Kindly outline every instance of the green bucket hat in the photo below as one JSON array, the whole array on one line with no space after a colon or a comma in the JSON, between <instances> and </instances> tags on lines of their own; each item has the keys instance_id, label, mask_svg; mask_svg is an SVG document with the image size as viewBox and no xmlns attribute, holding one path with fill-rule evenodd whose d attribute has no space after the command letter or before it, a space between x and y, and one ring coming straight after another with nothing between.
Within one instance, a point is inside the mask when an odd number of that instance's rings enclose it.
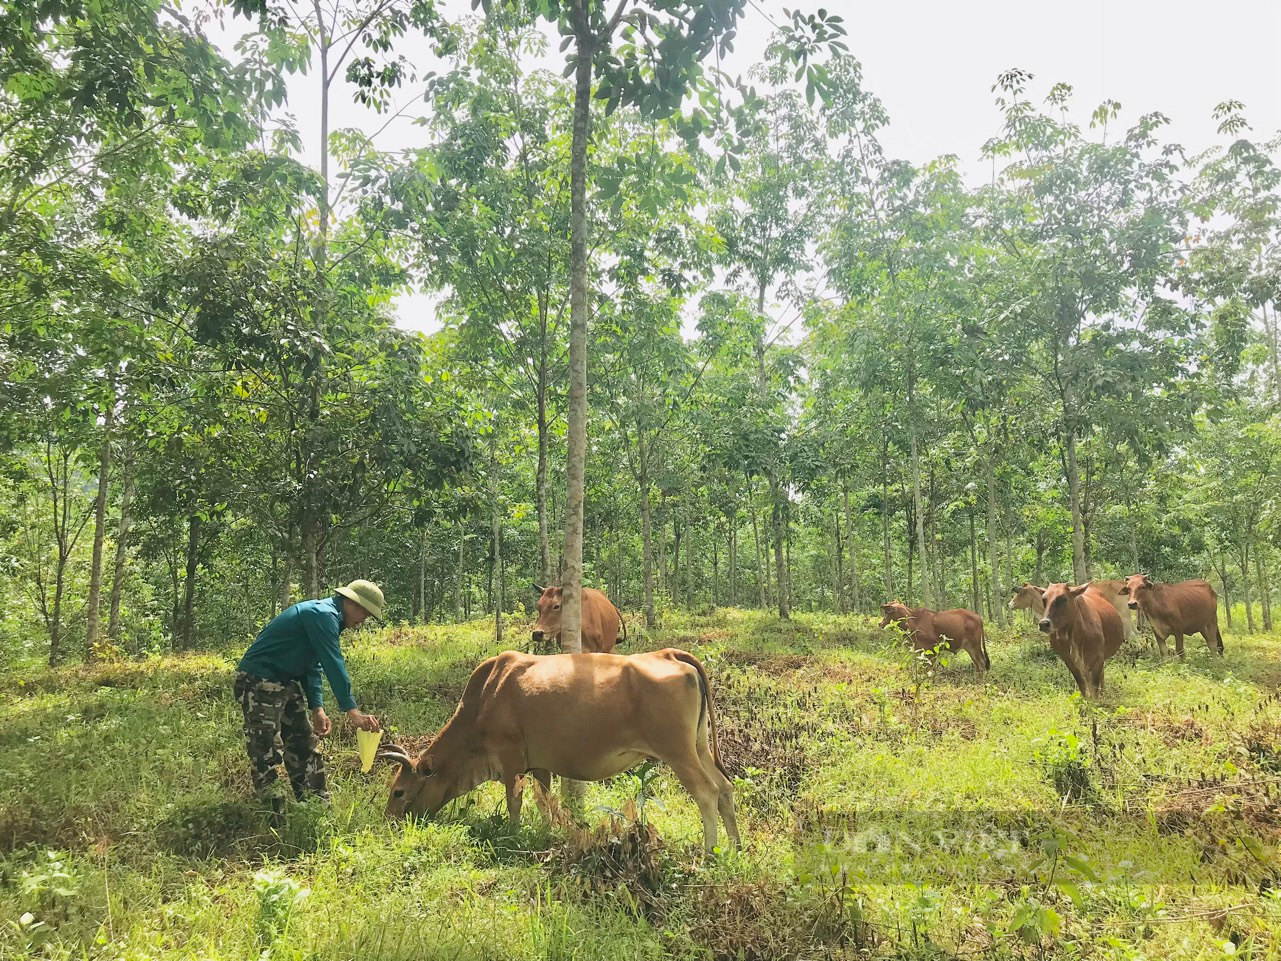
<instances>
[{"instance_id":1,"label":"green bucket hat","mask_svg":"<svg viewBox=\"0 0 1281 961\"><path fill-rule=\"evenodd\" d=\"M370 581L362 579L356 579L345 586L337 588L337 593L353 601L378 620L382 622L384 614L384 596L382 591L377 585Z\"/></svg>"}]
</instances>

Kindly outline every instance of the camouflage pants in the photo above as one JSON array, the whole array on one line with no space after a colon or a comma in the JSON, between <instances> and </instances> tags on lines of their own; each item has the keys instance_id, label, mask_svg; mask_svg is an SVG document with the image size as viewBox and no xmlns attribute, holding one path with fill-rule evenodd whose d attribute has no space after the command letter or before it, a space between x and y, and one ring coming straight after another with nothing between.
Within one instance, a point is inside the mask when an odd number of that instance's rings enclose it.
<instances>
[{"instance_id":1,"label":"camouflage pants","mask_svg":"<svg viewBox=\"0 0 1281 961\"><path fill-rule=\"evenodd\" d=\"M329 796L324 758L313 730L301 685L297 681L277 682L240 672L235 676L234 693L244 713L244 731L251 768L251 778L254 789L261 796L274 799L276 807L282 795L277 767L283 761L295 796L301 800L310 793L328 801Z\"/></svg>"}]
</instances>

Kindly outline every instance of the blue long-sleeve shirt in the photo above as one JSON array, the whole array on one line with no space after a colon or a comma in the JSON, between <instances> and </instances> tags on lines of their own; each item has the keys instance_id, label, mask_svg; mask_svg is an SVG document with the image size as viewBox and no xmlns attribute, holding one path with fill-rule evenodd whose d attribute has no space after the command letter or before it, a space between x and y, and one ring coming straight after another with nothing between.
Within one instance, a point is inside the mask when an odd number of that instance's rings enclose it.
<instances>
[{"instance_id":1,"label":"blue long-sleeve shirt","mask_svg":"<svg viewBox=\"0 0 1281 961\"><path fill-rule=\"evenodd\" d=\"M277 682L301 681L310 708L323 706L322 672L328 679L340 708L345 712L356 707L351 681L339 643L339 635L343 625L341 595L328 598L303 601L293 605L272 619L260 633L239 662L238 670Z\"/></svg>"}]
</instances>

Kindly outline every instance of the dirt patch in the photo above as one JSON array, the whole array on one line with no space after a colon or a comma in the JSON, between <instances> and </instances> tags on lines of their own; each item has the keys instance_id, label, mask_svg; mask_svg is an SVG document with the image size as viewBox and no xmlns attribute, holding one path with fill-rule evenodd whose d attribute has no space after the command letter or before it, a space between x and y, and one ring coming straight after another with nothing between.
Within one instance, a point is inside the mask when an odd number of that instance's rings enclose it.
<instances>
[{"instance_id":1,"label":"dirt patch","mask_svg":"<svg viewBox=\"0 0 1281 961\"><path fill-rule=\"evenodd\" d=\"M1192 742L1206 745L1211 744L1213 740L1202 724L1194 718L1190 717L1177 718L1151 711L1132 711L1118 719L1120 724L1131 729L1145 731L1159 737L1165 745L1171 747L1184 743Z\"/></svg>"},{"instance_id":2,"label":"dirt patch","mask_svg":"<svg viewBox=\"0 0 1281 961\"><path fill-rule=\"evenodd\" d=\"M813 661L813 657L809 655L795 654L784 655L753 651L736 651L730 650L718 655L722 663L737 667L749 667L762 672L776 676L801 670Z\"/></svg>"},{"instance_id":3,"label":"dirt patch","mask_svg":"<svg viewBox=\"0 0 1281 961\"><path fill-rule=\"evenodd\" d=\"M1273 778L1240 778L1233 780L1203 779L1166 792L1152 802L1152 806L1159 828L1165 833L1179 833L1192 832L1215 841L1245 831L1254 836L1275 841L1281 838L1281 795Z\"/></svg>"}]
</instances>

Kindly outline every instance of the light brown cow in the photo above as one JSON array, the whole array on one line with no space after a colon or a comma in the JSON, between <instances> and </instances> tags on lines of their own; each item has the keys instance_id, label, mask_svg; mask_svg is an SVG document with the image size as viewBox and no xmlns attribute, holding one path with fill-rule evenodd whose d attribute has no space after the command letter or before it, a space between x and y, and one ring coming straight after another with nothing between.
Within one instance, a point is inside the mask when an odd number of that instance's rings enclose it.
<instances>
[{"instance_id":1,"label":"light brown cow","mask_svg":"<svg viewBox=\"0 0 1281 961\"><path fill-rule=\"evenodd\" d=\"M1166 637L1174 635L1176 652L1180 658L1184 657L1183 638L1185 634L1201 633L1211 651L1222 655L1224 650L1222 635L1218 625L1217 594L1208 581L1199 579L1183 581L1175 584L1162 584L1154 582L1145 574L1136 574L1127 577L1119 593L1127 598L1129 607L1142 612L1152 624L1161 654L1167 655Z\"/></svg>"},{"instance_id":2,"label":"light brown cow","mask_svg":"<svg viewBox=\"0 0 1281 961\"><path fill-rule=\"evenodd\" d=\"M702 663L689 653L671 648L628 656L608 654L534 655L509 650L484 661L472 674L456 711L429 746L414 760L401 748L388 748L379 755L402 766L392 785L386 815L396 818L411 813L432 816L450 801L493 779L504 782L509 820L518 825L522 800L520 776L528 772L546 786L551 774L590 782L612 777L651 758L666 762L700 808L707 852L716 848L718 809L732 844L741 846L733 808L733 789L721 763L712 695Z\"/></svg>"},{"instance_id":3,"label":"light brown cow","mask_svg":"<svg viewBox=\"0 0 1281 961\"><path fill-rule=\"evenodd\" d=\"M990 659L987 653L983 623L979 615L966 609L952 609L936 612L926 608L909 608L897 601L882 605L883 618L879 626L883 629L893 621L909 636L915 650L933 650L946 640L944 649L950 651L964 650L970 655L979 674L984 674L990 667Z\"/></svg>"},{"instance_id":4,"label":"light brown cow","mask_svg":"<svg viewBox=\"0 0 1281 961\"><path fill-rule=\"evenodd\" d=\"M1050 645L1065 663L1084 697L1095 699L1103 692L1105 661L1115 655L1122 645L1124 637L1120 619L1111 601L1088 584L1072 587L1065 583L1050 584L1042 594L1044 612L1038 622L1039 629L1049 635Z\"/></svg>"},{"instance_id":5,"label":"light brown cow","mask_svg":"<svg viewBox=\"0 0 1281 961\"><path fill-rule=\"evenodd\" d=\"M1129 607L1120 593L1124 585L1124 580L1096 580L1089 582L1089 586L1112 603L1117 612L1122 624L1124 639L1128 640L1138 635ZM1041 596L1044 589L1036 585L1026 582L1020 587L1015 587L1008 608L1012 611L1023 609L1031 610L1038 619L1044 614L1044 606Z\"/></svg>"},{"instance_id":6,"label":"light brown cow","mask_svg":"<svg viewBox=\"0 0 1281 961\"><path fill-rule=\"evenodd\" d=\"M581 648L583 653L611 653L619 639L620 626L623 641L626 642L626 625L619 611L603 592L590 588L582 588ZM537 605L539 616L532 632L532 641L538 646L548 641L560 647L562 628L562 590L558 587L542 588L534 584L534 588L539 594Z\"/></svg>"}]
</instances>

